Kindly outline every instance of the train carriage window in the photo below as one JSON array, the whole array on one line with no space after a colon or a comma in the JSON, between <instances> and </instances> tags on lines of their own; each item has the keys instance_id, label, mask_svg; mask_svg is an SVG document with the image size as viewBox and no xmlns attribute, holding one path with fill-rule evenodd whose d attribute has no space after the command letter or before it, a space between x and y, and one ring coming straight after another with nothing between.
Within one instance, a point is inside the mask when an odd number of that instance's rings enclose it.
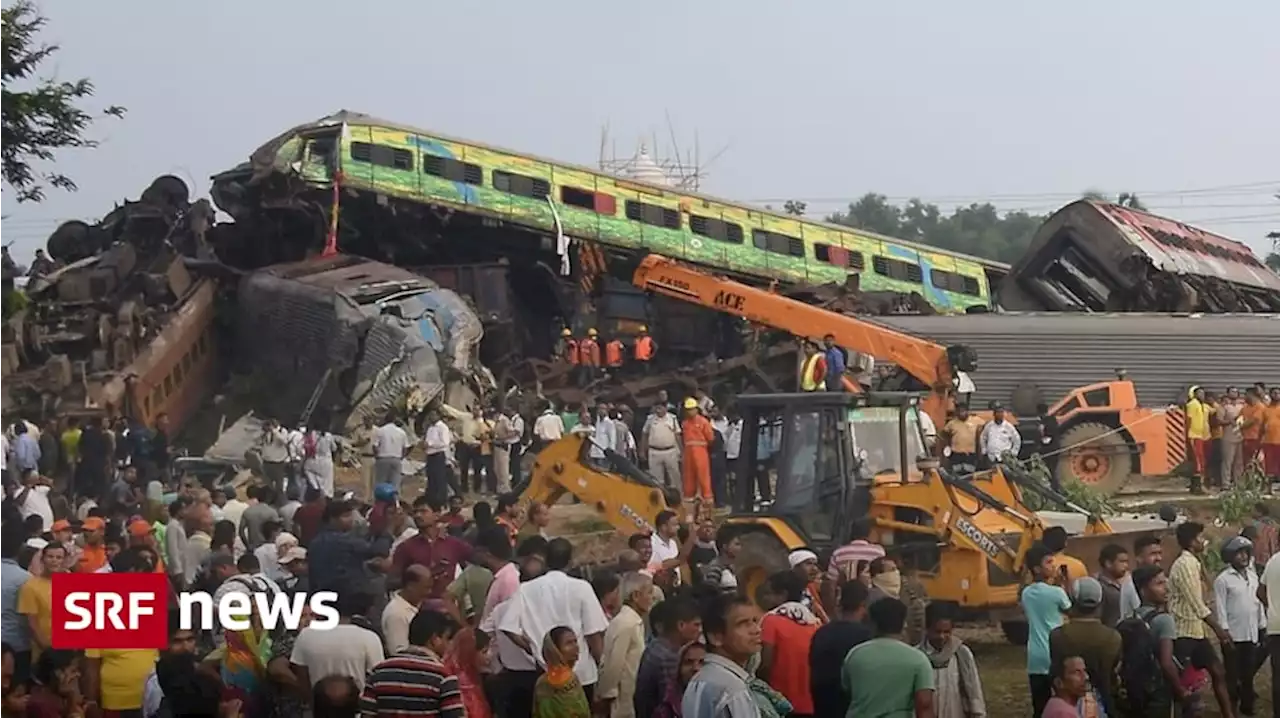
<instances>
[{"instance_id":1,"label":"train carriage window","mask_svg":"<svg viewBox=\"0 0 1280 718\"><path fill-rule=\"evenodd\" d=\"M175 386L181 386L185 375L182 362L177 362L174 367L173 372Z\"/></svg>"},{"instance_id":2,"label":"train carriage window","mask_svg":"<svg viewBox=\"0 0 1280 718\"><path fill-rule=\"evenodd\" d=\"M568 205L590 210L603 215L612 216L616 214L616 200L613 196L599 192L594 192L570 186L561 186L561 202Z\"/></svg>"},{"instance_id":3,"label":"train carriage window","mask_svg":"<svg viewBox=\"0 0 1280 718\"><path fill-rule=\"evenodd\" d=\"M921 283L923 279L922 269L917 263L876 255L873 259L873 270L878 274L897 280L917 283Z\"/></svg>"},{"instance_id":4,"label":"train carriage window","mask_svg":"<svg viewBox=\"0 0 1280 718\"><path fill-rule=\"evenodd\" d=\"M492 170L492 177L493 187L500 191L515 195L538 199L543 199L551 195L551 186L549 182L543 179L516 174L498 170Z\"/></svg>"},{"instance_id":5,"label":"train carriage window","mask_svg":"<svg viewBox=\"0 0 1280 718\"><path fill-rule=\"evenodd\" d=\"M625 214L628 219L659 227L671 229L681 229L680 211L638 201L628 200L625 204Z\"/></svg>"},{"instance_id":6,"label":"train carriage window","mask_svg":"<svg viewBox=\"0 0 1280 718\"><path fill-rule=\"evenodd\" d=\"M745 241L742 227L735 223L713 218L690 214L690 228L693 233L723 242L741 244Z\"/></svg>"},{"instance_id":7,"label":"train carriage window","mask_svg":"<svg viewBox=\"0 0 1280 718\"><path fill-rule=\"evenodd\" d=\"M478 186L483 184L483 170L479 165L458 160L424 153L422 157L423 165L423 173L443 178L453 182L460 182Z\"/></svg>"},{"instance_id":8,"label":"train carriage window","mask_svg":"<svg viewBox=\"0 0 1280 718\"><path fill-rule=\"evenodd\" d=\"M814 257L819 261L860 271L864 268L864 258L862 253L858 251L848 250L844 248L824 243L814 243Z\"/></svg>"},{"instance_id":9,"label":"train carriage window","mask_svg":"<svg viewBox=\"0 0 1280 718\"><path fill-rule=\"evenodd\" d=\"M171 373L165 377L163 385L164 389L164 395L168 396L172 394L174 385L174 375Z\"/></svg>"},{"instance_id":10,"label":"train carriage window","mask_svg":"<svg viewBox=\"0 0 1280 718\"><path fill-rule=\"evenodd\" d=\"M753 233L753 245L757 248L773 253L803 258L805 255L804 244L801 239L765 230L755 229Z\"/></svg>"},{"instance_id":11,"label":"train carriage window","mask_svg":"<svg viewBox=\"0 0 1280 718\"><path fill-rule=\"evenodd\" d=\"M353 160L367 162L374 165L387 167L402 170L413 170L413 155L409 150L362 142L351 142L350 155Z\"/></svg>"},{"instance_id":12,"label":"train carriage window","mask_svg":"<svg viewBox=\"0 0 1280 718\"><path fill-rule=\"evenodd\" d=\"M980 283L975 278L949 271L932 269L930 278L933 286L948 291L974 296L981 296Z\"/></svg>"}]
</instances>

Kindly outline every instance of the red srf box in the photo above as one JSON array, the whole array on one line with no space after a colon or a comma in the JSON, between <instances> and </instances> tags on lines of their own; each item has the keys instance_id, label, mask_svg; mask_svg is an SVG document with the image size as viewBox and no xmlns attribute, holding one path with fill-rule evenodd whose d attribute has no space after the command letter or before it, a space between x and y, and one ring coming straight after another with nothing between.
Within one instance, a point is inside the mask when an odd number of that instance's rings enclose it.
<instances>
[{"instance_id":1,"label":"red srf box","mask_svg":"<svg viewBox=\"0 0 1280 718\"><path fill-rule=\"evenodd\" d=\"M54 649L163 649L167 645L169 594L167 576L155 573L59 573L52 576L52 621L51 642Z\"/></svg>"}]
</instances>

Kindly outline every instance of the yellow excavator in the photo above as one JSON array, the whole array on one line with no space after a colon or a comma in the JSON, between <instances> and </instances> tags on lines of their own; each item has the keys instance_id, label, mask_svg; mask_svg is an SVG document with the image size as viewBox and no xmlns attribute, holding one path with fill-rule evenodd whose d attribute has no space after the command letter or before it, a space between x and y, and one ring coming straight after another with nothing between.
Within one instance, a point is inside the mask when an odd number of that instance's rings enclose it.
<instances>
[{"instance_id":1,"label":"yellow excavator","mask_svg":"<svg viewBox=\"0 0 1280 718\"><path fill-rule=\"evenodd\" d=\"M927 450L919 416L942 411L962 387L950 365L964 360L964 352L941 349L921 352L922 341L851 317L841 317L837 344L863 347L874 343L897 358L916 356L915 365L941 379L923 392L816 392L738 396L735 404L744 426L739 457L730 468L731 511L725 522L738 530L744 548L734 567L748 595L772 572L787 568L787 553L803 547L822 553L849 542L855 520L871 519L871 539L885 546L918 576L931 598L1000 621L1011 641L1025 640L1025 624L1017 604L1024 555L1051 522L1073 533L1066 552L1092 566L1107 542L1131 547L1134 537L1164 524L1143 525L1140 530L1117 534L1105 518L1094 515L1015 468L1003 467L964 479L951 476ZM680 498L621 456L606 449L603 460L590 460L591 437L574 433L544 448L537 456L528 482L522 489L522 501L554 504L567 493L594 507L598 514L623 533L651 530L658 512L679 506ZM803 322L812 310L830 326L832 313L770 294L790 314L785 323ZM687 276L667 272L662 284L667 294L699 292ZM733 312L752 318L741 294L721 288L715 302L733 306ZM1037 513L1023 499L1028 491L1057 511ZM658 266L652 261L637 271L636 283L644 287ZM760 485L771 486L771 497L756 492Z\"/></svg>"}]
</instances>

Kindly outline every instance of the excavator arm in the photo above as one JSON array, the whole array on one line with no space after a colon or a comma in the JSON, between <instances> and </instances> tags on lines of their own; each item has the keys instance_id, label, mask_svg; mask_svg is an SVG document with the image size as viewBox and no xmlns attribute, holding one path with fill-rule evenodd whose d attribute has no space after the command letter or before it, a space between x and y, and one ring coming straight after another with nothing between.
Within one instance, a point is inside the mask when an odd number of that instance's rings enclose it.
<instances>
[{"instance_id":1,"label":"excavator arm","mask_svg":"<svg viewBox=\"0 0 1280 718\"><path fill-rule=\"evenodd\" d=\"M800 338L819 339L830 333L839 347L871 356L878 360L892 363L933 390L922 406L939 428L944 424L950 407L954 374L948 350L938 344L902 333L869 321L831 311L725 278L713 276L665 257L651 254L643 259L633 275L633 284L640 288L696 304L790 333Z\"/></svg>"},{"instance_id":2,"label":"excavator arm","mask_svg":"<svg viewBox=\"0 0 1280 718\"><path fill-rule=\"evenodd\" d=\"M678 495L674 503L660 484L615 452L605 449L605 460L598 462L589 461L587 453L591 446L590 436L571 433L545 447L539 452L529 478L524 485L517 487L522 505L541 503L552 506L568 493L594 509L599 517L622 533L652 532L657 514L671 506L679 506Z\"/></svg>"}]
</instances>

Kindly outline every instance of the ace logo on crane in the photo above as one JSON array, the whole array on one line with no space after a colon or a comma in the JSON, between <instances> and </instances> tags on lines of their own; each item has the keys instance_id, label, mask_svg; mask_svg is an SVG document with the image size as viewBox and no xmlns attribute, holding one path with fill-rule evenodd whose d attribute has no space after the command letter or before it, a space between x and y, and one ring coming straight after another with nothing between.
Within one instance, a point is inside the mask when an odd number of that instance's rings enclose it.
<instances>
[{"instance_id":1,"label":"ace logo on crane","mask_svg":"<svg viewBox=\"0 0 1280 718\"><path fill-rule=\"evenodd\" d=\"M722 290L717 292L713 302L716 307L722 307L731 311L742 311L745 303L745 297L739 294Z\"/></svg>"}]
</instances>

